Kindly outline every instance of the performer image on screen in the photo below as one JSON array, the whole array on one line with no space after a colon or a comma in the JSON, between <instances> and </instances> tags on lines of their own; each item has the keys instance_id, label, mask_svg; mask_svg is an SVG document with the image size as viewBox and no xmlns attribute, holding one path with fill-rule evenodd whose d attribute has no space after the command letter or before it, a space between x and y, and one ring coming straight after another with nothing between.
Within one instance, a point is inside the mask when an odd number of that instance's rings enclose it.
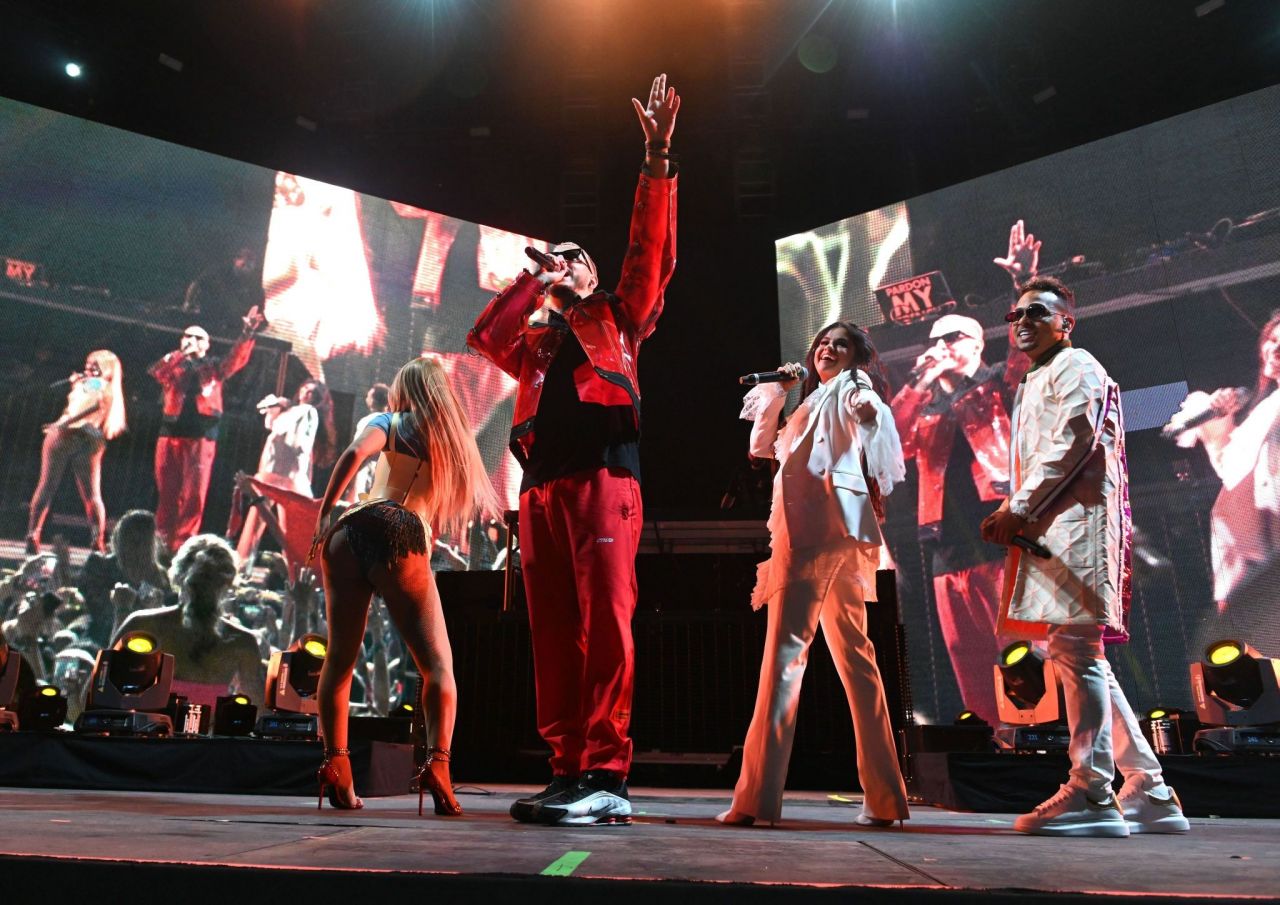
<instances>
[{"instance_id":1,"label":"performer image on screen","mask_svg":"<svg viewBox=\"0 0 1280 905\"><path fill-rule=\"evenodd\" d=\"M430 566L431 537L441 531L455 531L477 512L499 508L467 420L439 361L425 356L405 364L395 378L390 391L390 411L376 415L338 459L322 501L312 550L321 549L329 642L319 681L318 697L325 758L317 776L322 794L328 789L331 806L348 810L363 807L354 790L348 747L348 713L353 671L360 653L373 593L382 598L421 676L425 757L416 778L421 813L423 792L430 792L438 816L461 815L450 781L450 748L457 702L451 651L439 595ZM330 526L329 521L342 492L363 462L380 454L374 484L366 499L343 512Z\"/></svg>"},{"instance_id":2,"label":"performer image on screen","mask_svg":"<svg viewBox=\"0 0 1280 905\"><path fill-rule=\"evenodd\" d=\"M145 510L130 510L117 519L111 534L110 553L92 552L85 560L78 583L89 619L87 636L95 648L106 647L121 623L139 603L145 608L154 608L162 602L170 587L168 577L157 556L160 547L157 537L154 514Z\"/></svg>"},{"instance_id":3,"label":"performer image on screen","mask_svg":"<svg viewBox=\"0 0 1280 905\"><path fill-rule=\"evenodd\" d=\"M365 402L368 412L360 418L353 433L353 437L358 437L373 419L378 415L390 410L389 399L389 387L383 383L374 383L367 392ZM363 464L348 487L344 498L351 503L358 500L371 489L377 459L372 459Z\"/></svg>"},{"instance_id":4,"label":"performer image on screen","mask_svg":"<svg viewBox=\"0 0 1280 905\"><path fill-rule=\"evenodd\" d=\"M313 464L325 467L332 463L336 453L336 433L333 414L333 401L324 382L309 380L300 385L294 401L272 394L259 401L257 408L264 416L264 425L270 432L266 438L255 477L259 480L308 497L313 496L312 483ZM237 546L237 553L243 562L247 561L255 550L265 528L255 508L250 507ZM288 533L287 516L283 509L276 515L282 531Z\"/></svg>"},{"instance_id":5,"label":"performer image on screen","mask_svg":"<svg viewBox=\"0 0 1280 905\"><path fill-rule=\"evenodd\" d=\"M999 628L1011 637L1044 638L1064 692L1069 730L1070 777L1055 795L1015 821L1015 829L1025 833L1062 836L1127 836L1132 832L1181 833L1190 829L1175 793L1163 781L1161 769L1105 656L1103 639L1125 640L1131 575L1131 529L1124 431L1119 389L1093 355L1071 346L1070 334L1075 324L1073 294L1059 279L1039 276L1025 283L1013 309L1007 314L1012 342L1032 363L1018 391L1011 417L1010 497L980 524L984 540L1008 546ZM1018 534L1045 548L1048 559L1032 556L1012 544ZM1117 766L1126 779L1118 797L1111 788Z\"/></svg>"},{"instance_id":6,"label":"performer image on screen","mask_svg":"<svg viewBox=\"0 0 1280 905\"><path fill-rule=\"evenodd\" d=\"M219 337L233 337L239 330L243 318L250 310L263 305L262 273L258 254L251 248L246 246L238 249L230 259L216 262L201 272L187 287L181 311L187 321L199 321Z\"/></svg>"},{"instance_id":7,"label":"performer image on screen","mask_svg":"<svg viewBox=\"0 0 1280 905\"><path fill-rule=\"evenodd\" d=\"M920 542L932 553L933 587L940 627L964 706L992 724L996 714L992 668L1000 652L995 632L1003 563L998 549L981 541L976 528L984 504L1002 500L1008 493L1008 422L1003 362L990 367L981 359L985 343L981 326L974 318L949 313L935 320L929 336L935 342L916 360L914 381L904 386L893 399L892 408L907 458L915 457L919 477L918 518Z\"/></svg>"},{"instance_id":8,"label":"performer image on screen","mask_svg":"<svg viewBox=\"0 0 1280 905\"><path fill-rule=\"evenodd\" d=\"M90 547L100 552L105 550L106 514L101 492L101 473L106 444L126 430L126 414L121 363L113 351L95 350L87 356L83 373L71 375L66 407L58 419L44 428L40 477L30 504L26 543L27 554L39 553L42 530L58 486L67 467L71 467L90 527Z\"/></svg>"},{"instance_id":9,"label":"performer image on screen","mask_svg":"<svg viewBox=\"0 0 1280 905\"><path fill-rule=\"evenodd\" d=\"M1197 629L1192 656L1200 657L1206 645L1230 636L1252 640L1261 647L1260 639L1276 637L1276 552L1280 545L1280 391L1280 309L1264 324L1259 335L1257 385L1251 396L1237 388L1220 388L1210 395L1199 391L1188 396L1174 421L1203 414L1214 416L1196 426L1176 433L1176 442L1183 447L1202 443L1223 486L1212 509L1210 534L1216 614ZM1246 413L1237 425L1240 411Z\"/></svg>"},{"instance_id":10,"label":"performer image on screen","mask_svg":"<svg viewBox=\"0 0 1280 905\"><path fill-rule=\"evenodd\" d=\"M894 417L882 399L888 388L879 358L866 332L852 323L836 322L823 329L813 340L804 367L793 363L779 368L792 376L787 382L760 385L746 394L742 417L753 422L750 445L752 456L778 459L770 518L771 556L760 568L752 605L768 607L767 632L758 693L731 808L717 817L721 823L743 825L779 820L800 695L810 645L820 625L844 687L854 723L858 776L866 796L857 824L881 827L909 818L905 785L899 767L884 691L867 630L866 602L876 600L875 574L882 557L883 540L878 523L880 502L906 474ZM785 396L807 370L800 405L779 432Z\"/></svg>"},{"instance_id":11,"label":"performer image on screen","mask_svg":"<svg viewBox=\"0 0 1280 905\"><path fill-rule=\"evenodd\" d=\"M541 793L515 801L510 814L522 823L581 824L630 822L631 809L626 784L632 753L629 728L634 666L631 620L638 597L634 563L642 528L638 454L640 401L637 362L640 344L653 332L675 262L676 176L668 153L680 100L661 74L653 82L647 104L632 100L645 134L646 153L632 214L629 246L615 292L599 291L596 264L579 245L569 242L552 247L549 262L521 275L489 303L468 336L468 344L518 381L510 447L524 469L520 498L519 533L534 655L538 729L551 749L552 780Z\"/></svg>"},{"instance_id":12,"label":"performer image on screen","mask_svg":"<svg viewBox=\"0 0 1280 905\"><path fill-rule=\"evenodd\" d=\"M209 334L200 326L189 326L181 336L180 347L149 367L148 372L161 386L163 397L163 419L155 454L155 477L159 499L156 510L157 529L171 552L199 531L210 481L222 411L222 384L248 363L254 346L254 333L266 322L256 307L244 317L242 333L225 358L209 357Z\"/></svg>"},{"instance_id":13,"label":"performer image on screen","mask_svg":"<svg viewBox=\"0 0 1280 905\"><path fill-rule=\"evenodd\" d=\"M168 574L173 589L179 596L175 605L137 610L123 620L112 643L131 631L144 631L155 637L161 649L175 656L175 670L172 691L196 703L212 707L218 697L236 691L256 697L266 684L266 670L260 657L256 636L233 619L221 615L219 606L235 581L238 566L234 552L223 538L208 534L191 537L177 550Z\"/></svg>"},{"instance_id":14,"label":"performer image on screen","mask_svg":"<svg viewBox=\"0 0 1280 905\"><path fill-rule=\"evenodd\" d=\"M907 460L914 457L917 467L919 540L931 559L932 583L940 628L964 707L994 725L996 709L992 666L1001 650L995 631L1003 565L1001 551L981 539L976 526L992 504L1008 495L1008 406L1023 369L1020 362L985 364L983 328L975 318L947 313L935 321L929 333L930 344L916 360L910 378L890 403ZM1015 281L1036 274L1041 244L1019 219L1011 226L1007 255L993 261Z\"/></svg>"}]
</instances>

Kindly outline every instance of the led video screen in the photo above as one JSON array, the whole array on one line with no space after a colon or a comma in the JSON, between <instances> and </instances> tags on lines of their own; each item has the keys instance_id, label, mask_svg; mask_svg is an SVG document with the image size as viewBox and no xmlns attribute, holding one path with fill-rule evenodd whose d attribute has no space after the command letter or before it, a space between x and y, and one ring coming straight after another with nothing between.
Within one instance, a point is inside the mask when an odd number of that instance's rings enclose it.
<instances>
[{"instance_id":1,"label":"led video screen","mask_svg":"<svg viewBox=\"0 0 1280 905\"><path fill-rule=\"evenodd\" d=\"M150 459L159 426L160 389L147 373L148 365L178 346L183 329L198 324L212 335L211 355L225 355L247 311L257 305L269 321L248 368L225 381L223 427L203 528L221 533L229 509L234 471L255 472L267 432L255 405L270 392L292 397L306 380L324 381L335 402L335 449L345 447L373 383L389 382L403 362L426 351L442 357L475 429L492 478L508 508L515 505L520 469L506 448L515 382L465 347L465 335L486 302L525 266L524 246L547 247L542 241L292 174L257 167L0 98L0 296L6 308L3 456L13 467L0 480L0 504L11 516L4 535L21 537L18 510L25 510L41 461L41 425L54 420L67 395L67 385L48 387L79 368L89 350L110 348L122 362L130 430L107 448L102 488L111 519L127 508L156 506ZM472 538L450 539L438 567L477 567ZM63 487L53 507L55 521L80 508L71 488ZM328 475L319 462L311 483L314 496L322 492Z\"/></svg>"},{"instance_id":2,"label":"led video screen","mask_svg":"<svg viewBox=\"0 0 1280 905\"><path fill-rule=\"evenodd\" d=\"M776 241L782 361L801 361L819 328L841 318L867 327L890 373L892 405L908 458L908 480L888 499L885 535L897 564L918 718L946 723L965 706L992 720L992 669L1001 646L990 629L988 589L999 584L1003 549L982 543L977 525L1004 497L987 472L982 431L968 419L974 392L985 386L1007 408L1016 387L1005 366L1018 364L1002 317L1014 299L1013 276L1035 272L1059 276L1077 293L1078 323L1071 340L1095 355L1122 388L1135 530L1130 642L1111 647L1108 654L1135 706L1191 706L1187 666L1218 638L1241 638L1269 656L1280 655L1280 493L1280 317L1280 89L1271 88ZM932 371L925 406L906 406L902 388L922 381ZM918 451L927 446L931 465L921 481Z\"/></svg>"}]
</instances>

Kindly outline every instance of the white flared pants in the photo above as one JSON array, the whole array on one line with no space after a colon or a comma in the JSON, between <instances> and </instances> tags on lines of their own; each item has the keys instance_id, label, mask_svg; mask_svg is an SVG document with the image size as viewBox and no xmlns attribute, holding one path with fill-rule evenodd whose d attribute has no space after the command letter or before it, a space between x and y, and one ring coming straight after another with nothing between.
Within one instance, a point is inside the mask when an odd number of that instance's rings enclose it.
<instances>
[{"instance_id":1,"label":"white flared pants","mask_svg":"<svg viewBox=\"0 0 1280 905\"><path fill-rule=\"evenodd\" d=\"M771 566L785 568L786 575L773 575L770 584L778 589L768 604L768 625L756 705L744 746L742 770L734 793L733 809L766 822L780 819L785 781L794 738L797 707L809 650L820 624L846 693L854 723L859 778L865 793L864 814L889 820L909 817L905 786L899 767L882 682L876 665L874 648L866 634L865 571L857 557L877 554L878 548L847 539L807 554L773 558Z\"/></svg>"}]
</instances>

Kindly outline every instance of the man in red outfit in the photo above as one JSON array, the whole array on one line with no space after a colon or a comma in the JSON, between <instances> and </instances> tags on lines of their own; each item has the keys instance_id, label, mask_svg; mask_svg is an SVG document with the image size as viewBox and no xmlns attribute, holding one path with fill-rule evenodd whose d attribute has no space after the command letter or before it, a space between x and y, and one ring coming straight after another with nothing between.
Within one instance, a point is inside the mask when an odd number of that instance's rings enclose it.
<instances>
[{"instance_id":1,"label":"man in red outfit","mask_svg":"<svg viewBox=\"0 0 1280 905\"><path fill-rule=\"evenodd\" d=\"M929 335L930 344L918 358L909 378L891 404L906 459L916 458L918 478L918 535L924 551L931 556L934 594L940 627L964 706L992 724L997 718L992 667L1001 649L995 631L1003 572L1004 551L984 542L973 526L978 515L1006 496L1009 483L1009 402L1027 366L1020 354L1010 362L984 363L985 334L978 320L949 312L935 321ZM1040 244L1019 219L1011 226L1007 256L993 261L1008 273L1014 285L1037 272Z\"/></svg>"},{"instance_id":2,"label":"man in red outfit","mask_svg":"<svg viewBox=\"0 0 1280 905\"><path fill-rule=\"evenodd\" d=\"M209 357L209 333L199 326L189 326L183 333L179 347L149 367L148 372L161 385L163 396L163 420L156 446L155 473L158 496L156 511L157 532L171 551L176 551L187 538L199 533L216 450L219 425L222 414L222 383L248 363L254 346L254 334L265 322L257 306L243 318L243 332L225 358Z\"/></svg>"},{"instance_id":3,"label":"man in red outfit","mask_svg":"<svg viewBox=\"0 0 1280 905\"><path fill-rule=\"evenodd\" d=\"M634 561L641 533L642 511L639 483L639 392L636 365L640 343L651 334L663 307L663 293L675 264L676 179L670 161L670 141L680 100L662 74L654 80L647 105L632 99L645 134L646 154L632 215L629 246L616 292L599 291L596 264L579 245L565 242L550 249L551 265L520 276L489 303L468 336L468 344L518 381L510 447L524 468L520 500L521 556L533 642L539 730L551 749L552 781L541 793L515 802L510 813L519 821L571 825L631 822L626 780L633 747L628 735L634 666L631 623L637 595Z\"/></svg>"}]
</instances>

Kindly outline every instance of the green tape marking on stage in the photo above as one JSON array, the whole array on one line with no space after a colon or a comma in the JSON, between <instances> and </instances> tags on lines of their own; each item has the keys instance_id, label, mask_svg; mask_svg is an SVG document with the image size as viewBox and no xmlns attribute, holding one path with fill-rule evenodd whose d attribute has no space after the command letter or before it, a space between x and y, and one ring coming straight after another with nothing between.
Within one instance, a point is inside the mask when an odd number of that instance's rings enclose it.
<instances>
[{"instance_id":1,"label":"green tape marking on stage","mask_svg":"<svg viewBox=\"0 0 1280 905\"><path fill-rule=\"evenodd\" d=\"M583 863L591 852L579 851L569 851L541 871L541 875L552 876L569 876Z\"/></svg>"}]
</instances>

